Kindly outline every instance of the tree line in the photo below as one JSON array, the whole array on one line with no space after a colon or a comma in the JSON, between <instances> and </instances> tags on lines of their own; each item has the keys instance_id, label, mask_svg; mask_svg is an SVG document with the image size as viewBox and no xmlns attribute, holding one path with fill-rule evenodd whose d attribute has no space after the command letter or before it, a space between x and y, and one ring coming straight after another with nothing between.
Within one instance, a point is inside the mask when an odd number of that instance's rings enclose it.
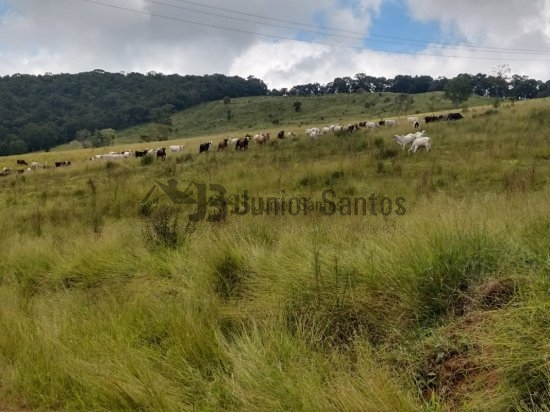
<instances>
[{"instance_id":1,"label":"tree line","mask_svg":"<svg viewBox=\"0 0 550 412\"><path fill-rule=\"evenodd\" d=\"M118 130L139 124L151 122L166 126L170 124L170 116L173 112L185 109L204 102L231 97L260 96L267 94L268 88L264 82L251 76L246 79L236 76L230 77L218 74L201 76L166 75L154 72L144 73L111 73L100 70L76 74L55 74L35 75L17 74L0 77L0 156L25 153L31 151L48 150L52 147L78 139L95 146L106 145L113 141L111 130Z\"/></svg>"},{"instance_id":2,"label":"tree line","mask_svg":"<svg viewBox=\"0 0 550 412\"><path fill-rule=\"evenodd\" d=\"M75 140L95 146L112 144L117 130L144 123L152 122L160 137L169 133L172 113L204 102L238 97L261 96L307 96L340 93L359 93L390 92L402 94L414 94L435 91L445 91L448 97L458 105L473 93L483 96L498 98L526 99L550 96L550 81L544 82L517 75L510 76L502 66L495 74L461 74L452 79L442 77L397 75L393 78L375 77L360 73L352 77L339 77L324 85L312 83L286 88L269 90L263 81L252 76L245 79L237 76L231 77L219 74L199 76L166 75L155 72L143 73L111 73L100 70L75 74L55 74L33 75L17 74L0 77L0 156L25 153L31 151L48 150L52 147Z\"/></svg>"},{"instance_id":3,"label":"tree line","mask_svg":"<svg viewBox=\"0 0 550 412\"><path fill-rule=\"evenodd\" d=\"M306 96L332 94L336 93L385 92L412 94L440 91L450 92L450 96L458 97L460 101L466 95L474 93L480 96L500 98L527 99L550 96L550 80L545 82L518 75L508 76L501 68L500 73L494 75L478 74L474 75L463 73L451 79L443 77L434 78L426 75L419 76L401 75L390 78L370 76L360 72L353 77L339 77L324 85L317 83L311 83L295 86L291 88L274 89L269 92L270 95L279 96Z\"/></svg>"}]
</instances>

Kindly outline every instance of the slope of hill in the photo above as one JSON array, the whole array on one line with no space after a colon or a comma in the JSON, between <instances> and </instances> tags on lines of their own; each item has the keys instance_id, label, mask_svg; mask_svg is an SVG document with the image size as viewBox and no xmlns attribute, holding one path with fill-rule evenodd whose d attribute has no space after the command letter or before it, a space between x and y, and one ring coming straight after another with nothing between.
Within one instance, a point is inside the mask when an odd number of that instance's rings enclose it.
<instances>
[{"instance_id":1,"label":"slope of hill","mask_svg":"<svg viewBox=\"0 0 550 412\"><path fill-rule=\"evenodd\" d=\"M98 149L32 154L21 158L51 164L57 160L71 160L71 166L0 177L0 411L45 410L362 411L543 411L550 402L550 324L547 317L550 304L550 217L550 103L548 99L464 110L465 119L426 125L433 142L431 152L407 153L392 142L392 134L410 131L410 125L329 136L313 142L303 136L251 145L248 151L196 153L197 142L214 134L179 139L185 146L184 153L168 153L166 161L131 158L105 162L88 160ZM1 158L1 166L15 167L17 156ZM265 116L244 121L267 125ZM335 121L344 107L333 108ZM126 143L108 149L122 152Z\"/></svg>"},{"instance_id":2,"label":"slope of hill","mask_svg":"<svg viewBox=\"0 0 550 412\"><path fill-rule=\"evenodd\" d=\"M229 135L242 136L247 133L256 132L260 130L276 130L287 129L300 131L309 125L323 125L379 119L410 114L426 113L430 114L442 111L455 110L451 102L445 99L443 92L432 92L421 94L409 95L390 93L370 93L340 94L306 97L287 97L265 96L234 98L227 104L222 100L200 104L172 115L172 132L166 136L169 140L207 135ZM117 138L119 143L137 143L143 135L155 136L155 129L150 123L120 131ZM458 109L492 104L494 99L473 96ZM296 110L295 102L299 102L299 110Z\"/></svg>"}]
</instances>

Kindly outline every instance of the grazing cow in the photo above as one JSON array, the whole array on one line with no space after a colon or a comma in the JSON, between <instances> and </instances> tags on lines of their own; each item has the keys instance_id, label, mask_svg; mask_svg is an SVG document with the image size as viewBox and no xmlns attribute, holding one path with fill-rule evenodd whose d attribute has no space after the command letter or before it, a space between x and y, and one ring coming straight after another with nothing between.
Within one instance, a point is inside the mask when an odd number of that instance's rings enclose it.
<instances>
[{"instance_id":1,"label":"grazing cow","mask_svg":"<svg viewBox=\"0 0 550 412\"><path fill-rule=\"evenodd\" d=\"M423 137L416 138L412 143L409 149L409 152L412 151L415 153L419 147L425 147L427 151L431 151L431 139L427 136L421 136Z\"/></svg>"},{"instance_id":2,"label":"grazing cow","mask_svg":"<svg viewBox=\"0 0 550 412\"><path fill-rule=\"evenodd\" d=\"M398 121L394 119L386 119L385 122L385 126L390 127L398 125Z\"/></svg>"},{"instance_id":3,"label":"grazing cow","mask_svg":"<svg viewBox=\"0 0 550 412\"><path fill-rule=\"evenodd\" d=\"M354 132L359 130L359 126L356 124L349 124L346 126L346 130L350 133Z\"/></svg>"},{"instance_id":4,"label":"grazing cow","mask_svg":"<svg viewBox=\"0 0 550 412\"><path fill-rule=\"evenodd\" d=\"M366 127L366 121L364 122L359 122L358 125L360 127Z\"/></svg>"},{"instance_id":5,"label":"grazing cow","mask_svg":"<svg viewBox=\"0 0 550 412\"><path fill-rule=\"evenodd\" d=\"M267 133L263 133L256 139L255 140L257 143L262 145L268 141L270 137L270 133L269 132Z\"/></svg>"},{"instance_id":6,"label":"grazing cow","mask_svg":"<svg viewBox=\"0 0 550 412\"><path fill-rule=\"evenodd\" d=\"M368 121L366 123L366 127L369 128L375 128L379 126L376 122Z\"/></svg>"},{"instance_id":7,"label":"grazing cow","mask_svg":"<svg viewBox=\"0 0 550 412\"><path fill-rule=\"evenodd\" d=\"M456 112L457 113L449 113L447 117L448 120L459 120L464 118L460 113Z\"/></svg>"},{"instance_id":8,"label":"grazing cow","mask_svg":"<svg viewBox=\"0 0 550 412\"><path fill-rule=\"evenodd\" d=\"M135 153L135 157L143 157L147 155L148 153L148 149L142 151L136 150Z\"/></svg>"},{"instance_id":9,"label":"grazing cow","mask_svg":"<svg viewBox=\"0 0 550 412\"><path fill-rule=\"evenodd\" d=\"M183 150L183 145L172 145L169 147L170 151L175 152L179 152Z\"/></svg>"},{"instance_id":10,"label":"grazing cow","mask_svg":"<svg viewBox=\"0 0 550 412\"><path fill-rule=\"evenodd\" d=\"M410 134L406 135L394 135L393 140L400 145L401 145L403 151L405 149L406 145L412 143L416 138L417 137L413 134Z\"/></svg>"},{"instance_id":11,"label":"grazing cow","mask_svg":"<svg viewBox=\"0 0 550 412\"><path fill-rule=\"evenodd\" d=\"M42 165L40 163L36 162L31 162L30 168L35 169L35 170L39 168L42 168Z\"/></svg>"},{"instance_id":12,"label":"grazing cow","mask_svg":"<svg viewBox=\"0 0 550 412\"><path fill-rule=\"evenodd\" d=\"M280 139L284 139L285 135L285 132L283 131L279 131L277 135L278 138Z\"/></svg>"},{"instance_id":13,"label":"grazing cow","mask_svg":"<svg viewBox=\"0 0 550 412\"><path fill-rule=\"evenodd\" d=\"M229 140L230 139L226 138L222 140L224 141L219 142L218 147L218 151L227 149Z\"/></svg>"},{"instance_id":14,"label":"grazing cow","mask_svg":"<svg viewBox=\"0 0 550 412\"><path fill-rule=\"evenodd\" d=\"M112 153L110 153L103 155L103 158L110 160L122 159L125 158L124 154L111 152Z\"/></svg>"},{"instance_id":15,"label":"grazing cow","mask_svg":"<svg viewBox=\"0 0 550 412\"><path fill-rule=\"evenodd\" d=\"M440 120L441 119L437 116L426 116L424 119L426 123L435 122Z\"/></svg>"},{"instance_id":16,"label":"grazing cow","mask_svg":"<svg viewBox=\"0 0 550 412\"><path fill-rule=\"evenodd\" d=\"M17 165L26 165L28 166L27 162L24 160L17 160L16 163L17 161Z\"/></svg>"},{"instance_id":17,"label":"grazing cow","mask_svg":"<svg viewBox=\"0 0 550 412\"><path fill-rule=\"evenodd\" d=\"M310 129L306 129L306 133L311 139L315 139L316 141L320 135L321 134L320 129L316 128L312 128Z\"/></svg>"},{"instance_id":18,"label":"grazing cow","mask_svg":"<svg viewBox=\"0 0 550 412\"><path fill-rule=\"evenodd\" d=\"M247 135L247 137L241 138L237 140L235 150L247 150L248 148L248 144L250 139Z\"/></svg>"},{"instance_id":19,"label":"grazing cow","mask_svg":"<svg viewBox=\"0 0 550 412\"><path fill-rule=\"evenodd\" d=\"M209 142L201 143L199 149L199 154L203 153L208 151L210 147L213 143L212 141Z\"/></svg>"},{"instance_id":20,"label":"grazing cow","mask_svg":"<svg viewBox=\"0 0 550 412\"><path fill-rule=\"evenodd\" d=\"M423 130L424 131L414 133L410 133L406 135L394 135L394 136L393 140L397 143L402 146L402 150L404 150L406 145L413 142L416 139L424 136L425 131Z\"/></svg>"},{"instance_id":21,"label":"grazing cow","mask_svg":"<svg viewBox=\"0 0 550 412\"><path fill-rule=\"evenodd\" d=\"M65 161L57 162L56 160L55 165L57 167L62 167L71 165L71 162L69 161Z\"/></svg>"},{"instance_id":22,"label":"grazing cow","mask_svg":"<svg viewBox=\"0 0 550 412\"><path fill-rule=\"evenodd\" d=\"M412 116L407 118L407 122L408 122L414 125L414 123L415 123L419 122L419 118L417 117Z\"/></svg>"},{"instance_id":23,"label":"grazing cow","mask_svg":"<svg viewBox=\"0 0 550 412\"><path fill-rule=\"evenodd\" d=\"M157 159L160 158L163 160L161 161L165 161L166 155L166 148L162 147L162 148L157 149L156 155L157 153Z\"/></svg>"},{"instance_id":24,"label":"grazing cow","mask_svg":"<svg viewBox=\"0 0 550 412\"><path fill-rule=\"evenodd\" d=\"M384 126L385 125L385 121L384 120L380 120L378 123L379 126Z\"/></svg>"}]
</instances>

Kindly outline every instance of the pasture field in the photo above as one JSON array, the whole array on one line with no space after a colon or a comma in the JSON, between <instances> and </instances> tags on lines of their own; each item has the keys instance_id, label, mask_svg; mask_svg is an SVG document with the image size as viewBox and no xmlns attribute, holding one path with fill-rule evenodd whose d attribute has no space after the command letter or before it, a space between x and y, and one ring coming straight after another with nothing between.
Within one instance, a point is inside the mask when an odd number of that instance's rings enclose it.
<instances>
[{"instance_id":1,"label":"pasture field","mask_svg":"<svg viewBox=\"0 0 550 412\"><path fill-rule=\"evenodd\" d=\"M241 137L252 131L261 129L302 131L306 125L329 125L333 123L346 124L350 122L373 120L399 116L403 118L420 113L432 114L447 113L455 110L451 102L445 99L443 91L410 95L410 105L404 105L399 93L362 93L304 97L254 97L232 98L230 104L224 104L222 100L210 102L176 113L172 117L172 132L168 135L168 139L192 138L196 136L216 135ZM142 135L157 136L157 131L149 123L119 131L116 140L117 144L138 144ZM461 107L466 108L493 104L494 99L473 96ZM74 146L66 144L51 150L74 150ZM300 111L294 111L294 102L300 102Z\"/></svg>"},{"instance_id":2,"label":"pasture field","mask_svg":"<svg viewBox=\"0 0 550 412\"><path fill-rule=\"evenodd\" d=\"M73 150L0 158L0 166L14 166L17 157L48 164L70 159L72 166L0 177L0 411L64 410L234 411L545 411L550 403L550 100L544 99L507 105L464 109L464 120L421 125L432 139L432 151L409 154L392 141L393 134L412 131L406 125L310 140L303 135L303 128L341 122L328 112L323 120L311 119L292 128L299 136L278 141L274 132L287 127L272 124L272 139L262 147L251 142L247 152L214 152L223 131L172 140L161 145L184 144L183 153L168 153L166 161L129 159L105 162L88 160L94 154L128 149L131 138L112 149ZM225 216L212 204L205 210L212 220L188 221L196 205L174 203L157 187L174 179L182 191L195 182L194 196L212 196L223 186L228 199L245 193L253 199L311 199L325 205L303 211L269 206L244 212L229 202ZM213 151L199 156L197 143L213 139ZM153 142L131 145L133 150L158 146Z\"/></svg>"}]
</instances>

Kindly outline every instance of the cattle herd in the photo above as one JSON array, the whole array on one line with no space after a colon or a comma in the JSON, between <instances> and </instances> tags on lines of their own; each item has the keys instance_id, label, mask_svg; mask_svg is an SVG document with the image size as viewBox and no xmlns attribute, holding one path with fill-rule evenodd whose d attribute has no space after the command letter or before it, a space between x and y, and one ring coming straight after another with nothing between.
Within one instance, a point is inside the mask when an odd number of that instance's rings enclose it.
<instances>
[{"instance_id":1,"label":"cattle herd","mask_svg":"<svg viewBox=\"0 0 550 412\"><path fill-rule=\"evenodd\" d=\"M315 140L324 135L331 134L354 133L364 128L369 129L384 127L393 127L399 124L398 119L386 119L377 121L365 121L344 125L333 125L321 127L313 127L305 129L305 135ZM270 132L254 134L247 134L241 138L225 138L217 144L217 151L225 151L233 147L235 151L248 151L249 142L252 141L259 145L263 145L270 140ZM132 151L114 152L92 156L89 160L110 160L130 158L142 158L146 156L154 156L158 159L165 161L167 154L167 148L163 147L158 148ZM411 133L404 135L394 135L392 139L404 149L410 143L409 152L415 153L420 147L424 147L427 151L431 151L431 138L425 135L425 129L420 132ZM17 166L27 167L14 169L5 166L0 172L0 176L5 176L16 173L29 173L41 168L47 169L55 166L34 162L28 163L23 159L16 159ZM448 113L450 114L435 116L425 116L423 120L426 124L434 122L458 120L465 118L459 113ZM213 145L213 141L199 143L199 154L207 153ZM412 116L407 118L407 122L415 128L419 128L421 120L417 117ZM296 136L293 132L280 130L277 134L277 139ZM54 162L56 168L70 166L72 161L66 160ZM184 150L184 145L173 145L168 148L171 152L180 152Z\"/></svg>"}]
</instances>

